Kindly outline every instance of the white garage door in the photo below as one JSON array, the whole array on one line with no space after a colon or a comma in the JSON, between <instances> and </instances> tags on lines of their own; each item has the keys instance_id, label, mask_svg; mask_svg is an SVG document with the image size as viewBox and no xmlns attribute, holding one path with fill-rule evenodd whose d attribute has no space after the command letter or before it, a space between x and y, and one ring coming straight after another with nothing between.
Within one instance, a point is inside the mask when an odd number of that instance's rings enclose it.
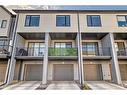
<instances>
[{"instance_id":1,"label":"white garage door","mask_svg":"<svg viewBox=\"0 0 127 95\"><path fill-rule=\"evenodd\" d=\"M30 81L41 81L42 79L42 73L43 75L42 71L43 73L43 68L42 64L27 64L26 67L26 71L25 80Z\"/></svg>"},{"instance_id":2,"label":"white garage door","mask_svg":"<svg viewBox=\"0 0 127 95\"><path fill-rule=\"evenodd\" d=\"M100 71L101 66L96 64L85 64L84 67L84 80L87 81L96 81L101 80L101 69Z\"/></svg>"},{"instance_id":3,"label":"white garage door","mask_svg":"<svg viewBox=\"0 0 127 95\"><path fill-rule=\"evenodd\" d=\"M74 73L73 68L73 64L55 64L54 67L54 81L73 81L74 79Z\"/></svg>"},{"instance_id":4,"label":"white garage door","mask_svg":"<svg viewBox=\"0 0 127 95\"><path fill-rule=\"evenodd\" d=\"M7 66L7 64L0 64L0 82L3 82L5 78Z\"/></svg>"}]
</instances>

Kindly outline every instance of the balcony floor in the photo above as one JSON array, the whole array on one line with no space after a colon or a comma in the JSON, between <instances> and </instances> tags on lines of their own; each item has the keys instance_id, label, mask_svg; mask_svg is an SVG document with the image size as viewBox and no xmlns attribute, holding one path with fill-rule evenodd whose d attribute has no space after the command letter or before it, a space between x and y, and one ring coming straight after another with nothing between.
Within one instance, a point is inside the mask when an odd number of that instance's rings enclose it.
<instances>
[{"instance_id":1,"label":"balcony floor","mask_svg":"<svg viewBox=\"0 0 127 95\"><path fill-rule=\"evenodd\" d=\"M32 60L41 60L45 57L43 56L17 56L14 58L18 59L29 60L29 59Z\"/></svg>"},{"instance_id":2,"label":"balcony floor","mask_svg":"<svg viewBox=\"0 0 127 95\"><path fill-rule=\"evenodd\" d=\"M88 60L92 59L97 60L107 60L111 59L111 56L87 56L83 55L83 59L88 59Z\"/></svg>"}]
</instances>

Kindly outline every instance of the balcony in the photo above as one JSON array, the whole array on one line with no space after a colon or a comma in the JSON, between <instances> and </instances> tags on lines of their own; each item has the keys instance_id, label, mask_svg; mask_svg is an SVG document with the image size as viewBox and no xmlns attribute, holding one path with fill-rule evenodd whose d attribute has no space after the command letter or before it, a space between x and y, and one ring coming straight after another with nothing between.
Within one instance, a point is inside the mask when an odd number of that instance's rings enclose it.
<instances>
[{"instance_id":1,"label":"balcony","mask_svg":"<svg viewBox=\"0 0 127 95\"><path fill-rule=\"evenodd\" d=\"M32 48L24 47L20 47L22 48L17 47L16 50L16 58L19 59L43 59L44 53L45 48L43 47L30 47Z\"/></svg>"},{"instance_id":2,"label":"balcony","mask_svg":"<svg viewBox=\"0 0 127 95\"><path fill-rule=\"evenodd\" d=\"M125 49L121 49L117 51L118 60L119 59L127 59L127 48L123 48Z\"/></svg>"},{"instance_id":3,"label":"balcony","mask_svg":"<svg viewBox=\"0 0 127 95\"><path fill-rule=\"evenodd\" d=\"M99 47L98 49L92 48L84 49L86 48L82 49L83 57L85 59L110 59L111 57L110 47Z\"/></svg>"},{"instance_id":4,"label":"balcony","mask_svg":"<svg viewBox=\"0 0 127 95\"><path fill-rule=\"evenodd\" d=\"M53 58L57 59L61 58L66 59L77 59L78 51L76 47L72 48L59 48L49 47L49 51L48 54L50 58Z\"/></svg>"},{"instance_id":5,"label":"balcony","mask_svg":"<svg viewBox=\"0 0 127 95\"><path fill-rule=\"evenodd\" d=\"M0 58L9 58L10 55L9 48L11 49L11 46L7 45L0 45Z\"/></svg>"}]
</instances>

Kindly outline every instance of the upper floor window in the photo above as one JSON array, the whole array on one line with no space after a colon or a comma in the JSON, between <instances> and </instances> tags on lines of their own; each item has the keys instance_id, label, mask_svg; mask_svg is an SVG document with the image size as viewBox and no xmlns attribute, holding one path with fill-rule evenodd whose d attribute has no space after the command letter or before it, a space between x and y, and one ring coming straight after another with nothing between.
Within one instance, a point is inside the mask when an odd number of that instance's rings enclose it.
<instances>
[{"instance_id":1,"label":"upper floor window","mask_svg":"<svg viewBox=\"0 0 127 95\"><path fill-rule=\"evenodd\" d=\"M39 26L39 24L40 16L38 15L27 15L26 18L25 22L25 26Z\"/></svg>"},{"instance_id":2,"label":"upper floor window","mask_svg":"<svg viewBox=\"0 0 127 95\"><path fill-rule=\"evenodd\" d=\"M127 16L117 16L118 26L121 27L126 27L127 25Z\"/></svg>"},{"instance_id":3,"label":"upper floor window","mask_svg":"<svg viewBox=\"0 0 127 95\"><path fill-rule=\"evenodd\" d=\"M57 15L56 18L56 26L70 26L70 16L68 15L63 15L65 16L59 15Z\"/></svg>"},{"instance_id":4,"label":"upper floor window","mask_svg":"<svg viewBox=\"0 0 127 95\"><path fill-rule=\"evenodd\" d=\"M6 28L7 22L7 20L2 20L1 27L2 28Z\"/></svg>"},{"instance_id":5,"label":"upper floor window","mask_svg":"<svg viewBox=\"0 0 127 95\"><path fill-rule=\"evenodd\" d=\"M101 20L99 15L87 15L87 26L92 27L100 27L101 25Z\"/></svg>"}]
</instances>

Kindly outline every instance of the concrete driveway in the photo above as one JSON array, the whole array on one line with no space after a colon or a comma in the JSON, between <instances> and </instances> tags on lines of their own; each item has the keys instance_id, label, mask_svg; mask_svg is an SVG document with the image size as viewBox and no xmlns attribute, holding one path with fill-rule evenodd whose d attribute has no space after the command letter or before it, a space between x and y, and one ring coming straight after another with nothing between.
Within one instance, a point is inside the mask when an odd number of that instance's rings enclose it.
<instances>
[{"instance_id":1,"label":"concrete driveway","mask_svg":"<svg viewBox=\"0 0 127 95\"><path fill-rule=\"evenodd\" d=\"M103 81L86 81L87 85L93 90L127 90L127 89L121 86L111 83Z\"/></svg>"},{"instance_id":2,"label":"concrete driveway","mask_svg":"<svg viewBox=\"0 0 127 95\"><path fill-rule=\"evenodd\" d=\"M42 83L38 81L21 81L23 82L19 82L15 84L9 85L3 89L1 90L34 90L38 87L40 87L38 86Z\"/></svg>"},{"instance_id":3,"label":"concrete driveway","mask_svg":"<svg viewBox=\"0 0 127 95\"><path fill-rule=\"evenodd\" d=\"M80 89L76 83L75 82L63 81L58 81L60 82L56 81L58 82L53 82L45 89L48 90L80 90Z\"/></svg>"}]
</instances>

